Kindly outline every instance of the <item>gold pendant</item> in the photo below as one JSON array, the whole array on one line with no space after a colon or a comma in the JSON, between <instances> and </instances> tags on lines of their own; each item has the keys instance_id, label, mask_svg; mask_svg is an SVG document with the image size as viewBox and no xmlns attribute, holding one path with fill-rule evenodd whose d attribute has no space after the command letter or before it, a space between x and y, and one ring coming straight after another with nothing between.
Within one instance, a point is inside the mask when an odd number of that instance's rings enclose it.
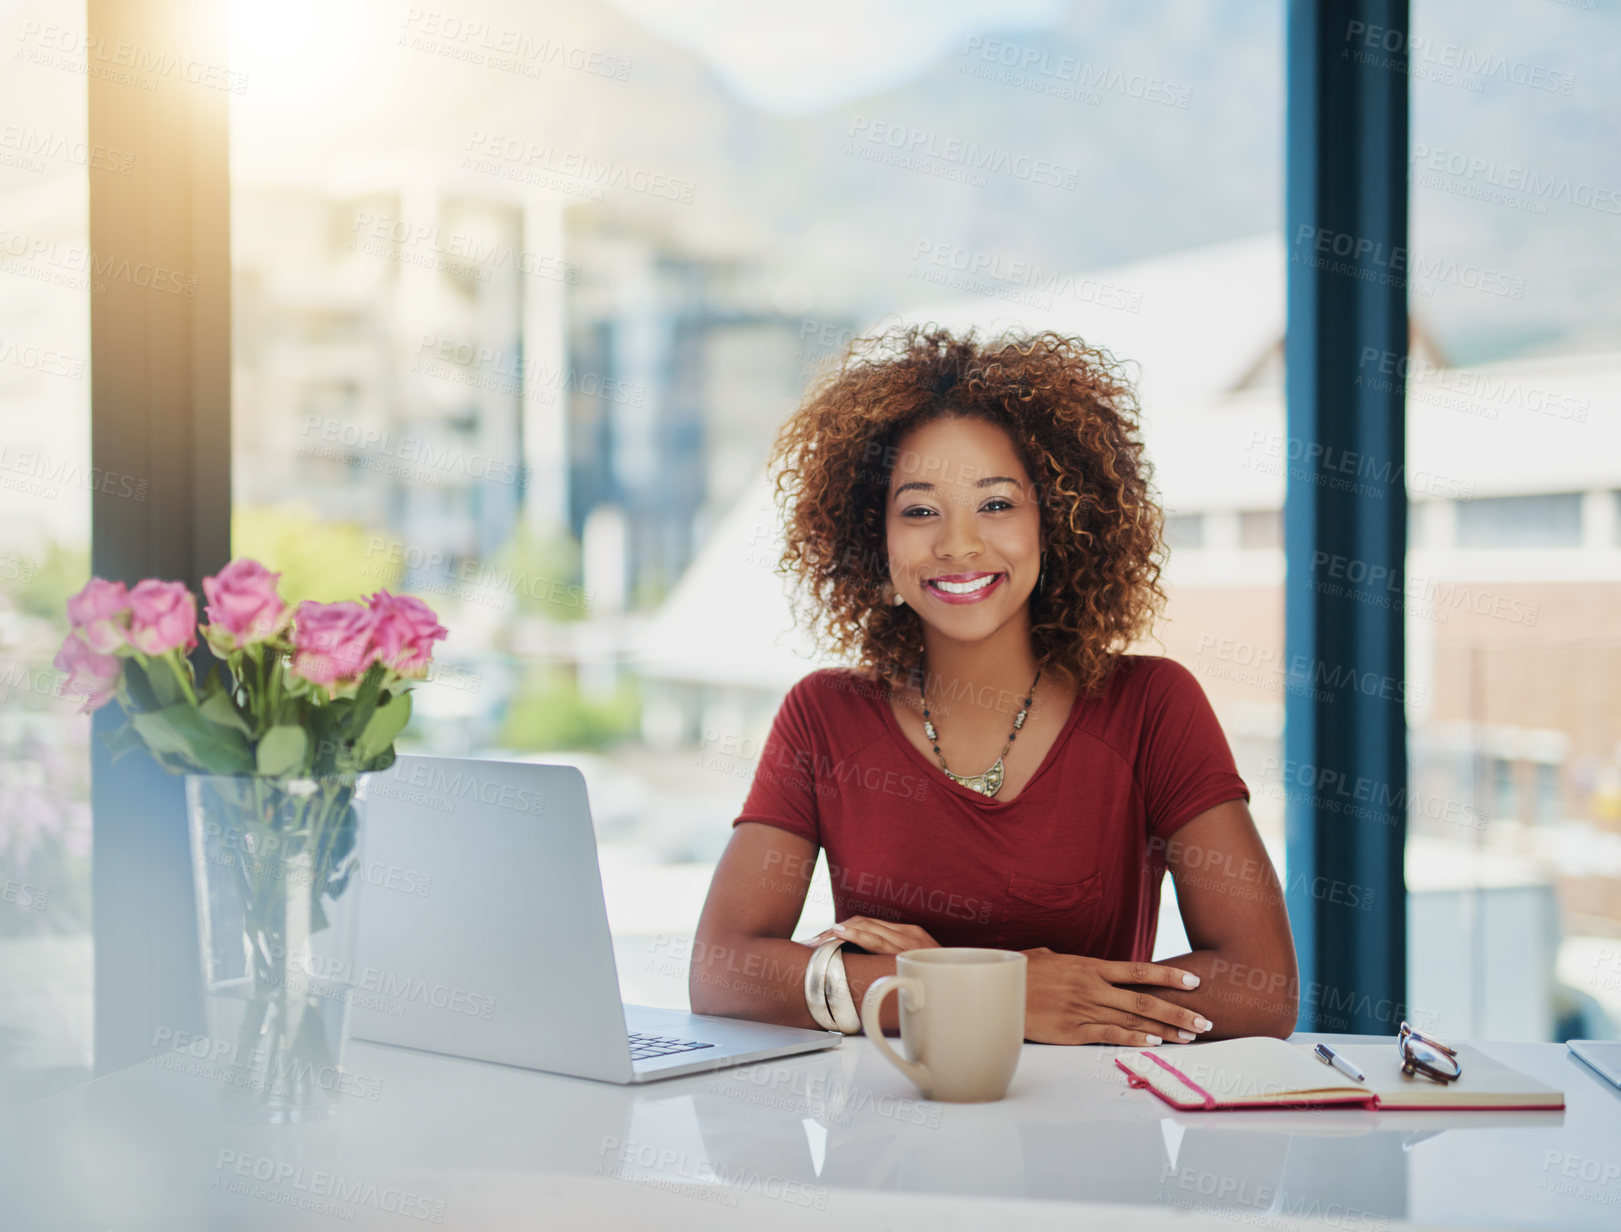
<instances>
[{"instance_id":1,"label":"gold pendant","mask_svg":"<svg viewBox=\"0 0 1621 1232\"><path fill-rule=\"evenodd\" d=\"M955 781L968 788L989 797L994 796L1002 784L1004 776L1003 760L1000 756L994 765L981 774L969 776L960 776L948 770L944 772Z\"/></svg>"}]
</instances>

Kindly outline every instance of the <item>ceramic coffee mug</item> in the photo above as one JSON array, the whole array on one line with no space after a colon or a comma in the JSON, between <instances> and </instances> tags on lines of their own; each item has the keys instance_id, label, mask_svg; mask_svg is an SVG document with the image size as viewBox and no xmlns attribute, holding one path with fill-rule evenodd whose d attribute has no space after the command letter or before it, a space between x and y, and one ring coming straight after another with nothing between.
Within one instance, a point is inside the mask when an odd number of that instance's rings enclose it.
<instances>
[{"instance_id":1,"label":"ceramic coffee mug","mask_svg":"<svg viewBox=\"0 0 1621 1232\"><path fill-rule=\"evenodd\" d=\"M897 955L897 975L878 978L866 991L861 1008L862 1027L881 1053L917 1085L925 1098L950 1102L983 1102L1000 1100L1006 1093L1022 1053L1026 994L1027 957L1022 953L994 949L946 947L906 951ZM880 1023L881 1003L892 990L900 994L899 1018L902 1042L912 1061L898 1056L885 1039Z\"/></svg>"}]
</instances>

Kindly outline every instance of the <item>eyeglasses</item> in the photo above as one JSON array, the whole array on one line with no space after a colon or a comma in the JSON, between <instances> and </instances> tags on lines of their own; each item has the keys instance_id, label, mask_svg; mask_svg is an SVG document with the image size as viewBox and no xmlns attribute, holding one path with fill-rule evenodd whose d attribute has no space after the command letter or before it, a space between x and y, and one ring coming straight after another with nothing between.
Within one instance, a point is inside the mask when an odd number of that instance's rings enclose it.
<instances>
[{"instance_id":1,"label":"eyeglasses","mask_svg":"<svg viewBox=\"0 0 1621 1232\"><path fill-rule=\"evenodd\" d=\"M1456 1050L1410 1027L1404 1020L1400 1025L1397 1047L1402 1060L1402 1073L1407 1076L1421 1075L1443 1085L1461 1077L1461 1064L1457 1059Z\"/></svg>"}]
</instances>

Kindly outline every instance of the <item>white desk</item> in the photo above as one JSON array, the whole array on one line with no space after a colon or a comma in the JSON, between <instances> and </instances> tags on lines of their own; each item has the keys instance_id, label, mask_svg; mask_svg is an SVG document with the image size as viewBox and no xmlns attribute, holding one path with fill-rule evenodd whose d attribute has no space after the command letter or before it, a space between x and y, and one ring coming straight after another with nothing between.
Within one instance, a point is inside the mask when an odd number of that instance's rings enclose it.
<instances>
[{"instance_id":1,"label":"white desk","mask_svg":"<svg viewBox=\"0 0 1621 1232\"><path fill-rule=\"evenodd\" d=\"M1487 1052L1567 1091L1564 1113L1175 1112L1146 1092L1128 1089L1109 1048L1027 1046L1008 1099L991 1105L928 1104L858 1036L833 1051L630 1089L366 1044L350 1044L349 1069L374 1086L375 1098L345 1097L338 1119L294 1128L231 1124L222 1114L217 1080L142 1064L14 1111L0 1146L0 1224L14 1229L387 1228L748 1228L973 1227L1211 1228L1320 1226L1374 1232L1408 1219L1429 1226L1621 1229L1621 1096L1552 1044L1478 1044Z\"/></svg>"}]
</instances>

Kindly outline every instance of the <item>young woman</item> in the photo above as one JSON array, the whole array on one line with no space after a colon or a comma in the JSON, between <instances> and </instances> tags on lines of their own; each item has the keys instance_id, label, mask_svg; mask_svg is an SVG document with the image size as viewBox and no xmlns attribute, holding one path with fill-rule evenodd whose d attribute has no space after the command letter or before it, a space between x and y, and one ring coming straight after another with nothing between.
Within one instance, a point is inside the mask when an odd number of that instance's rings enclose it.
<instances>
[{"instance_id":1,"label":"young woman","mask_svg":"<svg viewBox=\"0 0 1621 1232\"><path fill-rule=\"evenodd\" d=\"M1148 1046L1253 1034L1287 1036L1297 1020L1297 966L1281 889L1247 808L1248 792L1208 702L1192 674L1169 659L1125 654L1161 609L1162 514L1152 500L1133 394L1108 355L1052 333L988 344L917 325L857 342L783 427L772 459L788 525L782 565L797 574L821 631L857 667L813 672L793 687L780 707L699 920L689 981L693 1011L812 1027L805 973L813 948L792 940L819 850L826 849L838 924L817 939L846 938L842 961L854 1004L906 949L969 945L1021 950L1028 955L1027 1040ZM1151 964L1161 881L1169 867L1192 952ZM885 1027L896 1029L896 999L888 998Z\"/></svg>"}]
</instances>

